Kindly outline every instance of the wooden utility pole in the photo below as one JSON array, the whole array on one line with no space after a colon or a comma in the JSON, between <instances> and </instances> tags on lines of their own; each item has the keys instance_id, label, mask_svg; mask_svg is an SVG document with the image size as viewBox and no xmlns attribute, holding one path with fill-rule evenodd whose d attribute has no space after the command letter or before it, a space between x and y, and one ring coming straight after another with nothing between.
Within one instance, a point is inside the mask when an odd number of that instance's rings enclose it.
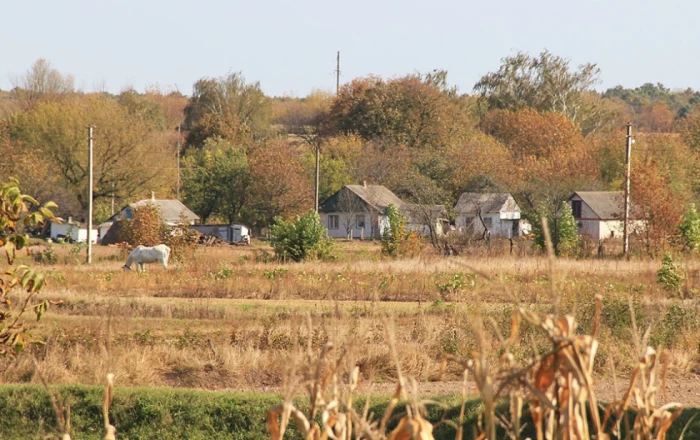
<instances>
[{"instance_id":1,"label":"wooden utility pole","mask_svg":"<svg viewBox=\"0 0 700 440\"><path fill-rule=\"evenodd\" d=\"M336 76L336 92L337 96L339 94L340 78L340 51L337 52L337 57Z\"/></svg>"},{"instance_id":2,"label":"wooden utility pole","mask_svg":"<svg viewBox=\"0 0 700 440\"><path fill-rule=\"evenodd\" d=\"M88 205L87 228L87 256L86 260L87 264L92 264L92 243L93 213L93 126L88 126L88 166L89 172L88 195Z\"/></svg>"},{"instance_id":3,"label":"wooden utility pole","mask_svg":"<svg viewBox=\"0 0 700 440\"><path fill-rule=\"evenodd\" d=\"M178 124L178 128L177 149L177 179L176 196L177 200L180 200L181 174L180 167L180 158L181 148L180 144L181 132L181 124Z\"/></svg>"},{"instance_id":4,"label":"wooden utility pole","mask_svg":"<svg viewBox=\"0 0 700 440\"><path fill-rule=\"evenodd\" d=\"M319 192L320 170L320 144L317 139L318 138L314 139L315 143L315 211L318 215L319 209Z\"/></svg>"},{"instance_id":5,"label":"wooden utility pole","mask_svg":"<svg viewBox=\"0 0 700 440\"><path fill-rule=\"evenodd\" d=\"M623 238L623 255L627 258L629 258L629 222L630 200L630 185L631 163L631 149L633 141L632 136L632 123L627 123L626 144L625 180L624 199L624 215Z\"/></svg>"}]
</instances>

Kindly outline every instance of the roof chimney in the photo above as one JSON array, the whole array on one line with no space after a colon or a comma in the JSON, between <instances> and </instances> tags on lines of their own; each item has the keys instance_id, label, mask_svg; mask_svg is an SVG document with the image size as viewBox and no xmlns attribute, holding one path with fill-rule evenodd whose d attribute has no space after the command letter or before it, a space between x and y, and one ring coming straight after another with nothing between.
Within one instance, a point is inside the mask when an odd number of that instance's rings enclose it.
<instances>
[{"instance_id":1,"label":"roof chimney","mask_svg":"<svg viewBox=\"0 0 700 440\"><path fill-rule=\"evenodd\" d=\"M365 188L367 188L367 184L366 180L363 180L362 182L362 186Z\"/></svg>"},{"instance_id":2,"label":"roof chimney","mask_svg":"<svg viewBox=\"0 0 700 440\"><path fill-rule=\"evenodd\" d=\"M153 191L151 191L151 200L153 201L157 200L155 198L155 192Z\"/></svg>"}]
</instances>

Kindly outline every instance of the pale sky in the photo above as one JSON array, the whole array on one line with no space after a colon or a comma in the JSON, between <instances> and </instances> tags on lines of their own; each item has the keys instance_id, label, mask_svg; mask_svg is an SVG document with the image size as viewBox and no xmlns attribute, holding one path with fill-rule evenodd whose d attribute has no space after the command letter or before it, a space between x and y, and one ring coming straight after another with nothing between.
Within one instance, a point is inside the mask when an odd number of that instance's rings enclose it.
<instances>
[{"instance_id":1,"label":"pale sky","mask_svg":"<svg viewBox=\"0 0 700 440\"><path fill-rule=\"evenodd\" d=\"M335 90L335 51L341 51L341 83L370 74L392 77L439 68L448 70L450 83L469 93L481 75L497 69L501 58L523 50L534 55L545 49L571 60L574 66L590 61L600 65L603 89L614 86L636 87L646 82L660 82L670 88L700 88L700 43L700 2L671 0L502 0L496 1L330 0L244 1L207 0L0 0L0 89L10 89L10 75L23 73L37 58L46 58L61 72L74 74L77 86L86 91L105 88L113 93L131 85L139 91L152 84L177 88L187 95L198 78L221 76L233 71L242 71L248 81L260 81L265 94L303 96L313 89Z\"/></svg>"}]
</instances>

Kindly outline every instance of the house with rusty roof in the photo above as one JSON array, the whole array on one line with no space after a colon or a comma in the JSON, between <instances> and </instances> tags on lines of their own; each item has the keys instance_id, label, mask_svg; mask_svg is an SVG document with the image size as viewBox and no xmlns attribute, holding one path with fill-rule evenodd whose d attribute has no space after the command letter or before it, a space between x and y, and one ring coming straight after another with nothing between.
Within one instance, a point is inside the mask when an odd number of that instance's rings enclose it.
<instances>
[{"instance_id":1,"label":"house with rusty roof","mask_svg":"<svg viewBox=\"0 0 700 440\"><path fill-rule=\"evenodd\" d=\"M610 238L621 238L623 234L624 222L624 193L620 191L576 191L568 200L572 210L573 216L577 223L579 234L589 236L599 240ZM631 218L630 227L630 233L641 231L645 227L645 222Z\"/></svg>"}]
</instances>

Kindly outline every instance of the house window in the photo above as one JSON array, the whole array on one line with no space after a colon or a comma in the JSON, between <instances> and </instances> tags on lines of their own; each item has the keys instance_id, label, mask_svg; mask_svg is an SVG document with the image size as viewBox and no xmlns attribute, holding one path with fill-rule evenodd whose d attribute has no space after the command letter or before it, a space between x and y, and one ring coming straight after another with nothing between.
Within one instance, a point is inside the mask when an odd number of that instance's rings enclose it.
<instances>
[{"instance_id":1,"label":"house window","mask_svg":"<svg viewBox=\"0 0 700 440\"><path fill-rule=\"evenodd\" d=\"M484 217L483 220L483 222L485 226L487 229L491 229L492 225L492 218L490 217Z\"/></svg>"},{"instance_id":2,"label":"house window","mask_svg":"<svg viewBox=\"0 0 700 440\"><path fill-rule=\"evenodd\" d=\"M357 215L356 218L356 228L361 229L365 228L365 216L363 215Z\"/></svg>"},{"instance_id":3,"label":"house window","mask_svg":"<svg viewBox=\"0 0 700 440\"><path fill-rule=\"evenodd\" d=\"M465 224L464 224L467 228L471 226L474 220L474 217L465 217Z\"/></svg>"},{"instance_id":4,"label":"house window","mask_svg":"<svg viewBox=\"0 0 700 440\"><path fill-rule=\"evenodd\" d=\"M339 229L339 216L337 215L329 215L328 218L328 228L331 229Z\"/></svg>"},{"instance_id":5,"label":"house window","mask_svg":"<svg viewBox=\"0 0 700 440\"><path fill-rule=\"evenodd\" d=\"M572 213L574 218L581 218L582 206L582 201L578 200L573 200L572 203Z\"/></svg>"}]
</instances>

